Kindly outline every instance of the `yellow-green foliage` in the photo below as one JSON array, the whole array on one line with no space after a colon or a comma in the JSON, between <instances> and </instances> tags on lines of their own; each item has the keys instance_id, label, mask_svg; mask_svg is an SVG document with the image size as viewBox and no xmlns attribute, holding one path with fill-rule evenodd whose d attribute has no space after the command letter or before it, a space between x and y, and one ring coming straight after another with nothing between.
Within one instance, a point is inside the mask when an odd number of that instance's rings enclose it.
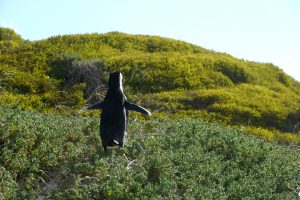
<instances>
[{"instance_id":1,"label":"yellow-green foliage","mask_svg":"<svg viewBox=\"0 0 300 200\"><path fill-rule=\"evenodd\" d=\"M176 91L148 94L140 98L154 109L158 109L166 112L171 109L182 109L187 110L191 109L198 110L206 110L210 112L219 113L225 116L231 117L231 120L235 120L238 123L264 125L262 124L273 126L279 128L285 125L276 123L284 120L288 115L290 113L296 110L299 106L300 96L288 89L281 91L275 91L262 86L249 84L241 84L236 86L216 89L204 89L191 91Z\"/></svg>"},{"instance_id":2,"label":"yellow-green foliage","mask_svg":"<svg viewBox=\"0 0 300 200\"><path fill-rule=\"evenodd\" d=\"M241 84L237 86L217 89L204 89L192 91L178 91L164 92L152 94L148 94L140 97L143 102L154 111L161 112L165 112L180 117L186 117L201 118L210 121L218 121L218 122L232 125L247 126L250 133L255 135L259 135L268 139L273 139L278 141L282 140L300 144L299 129L299 124L300 120L299 109L300 96L288 89L276 91L262 86L247 84ZM284 132L294 131L294 134L275 134L281 131ZM271 129L272 131L267 132L260 128ZM296 126L293 130L290 126Z\"/></svg>"},{"instance_id":3,"label":"yellow-green foliage","mask_svg":"<svg viewBox=\"0 0 300 200\"><path fill-rule=\"evenodd\" d=\"M72 113L84 104L84 97L88 98L85 90L92 88L86 80L78 78L77 82L69 82L70 75L75 63L97 62L97 66L102 73L100 78L106 79L110 71L118 70L123 73L126 91L131 101L140 101L158 116L165 116L195 117L232 125L241 125L253 128L261 128L283 132L290 132L299 135L300 129L300 84L287 75L279 68L271 64L251 62L237 59L227 54L214 52L185 42L154 36L136 35L114 32L103 34L90 34L57 36L36 42L25 41L10 29L0 28L0 103L24 108L35 109L42 111L57 111L67 113Z\"/></svg>"},{"instance_id":4,"label":"yellow-green foliage","mask_svg":"<svg viewBox=\"0 0 300 200\"><path fill-rule=\"evenodd\" d=\"M7 28L1 28L0 26L0 41L13 41L22 42L23 40L20 35L16 34L14 31L14 30Z\"/></svg>"}]
</instances>

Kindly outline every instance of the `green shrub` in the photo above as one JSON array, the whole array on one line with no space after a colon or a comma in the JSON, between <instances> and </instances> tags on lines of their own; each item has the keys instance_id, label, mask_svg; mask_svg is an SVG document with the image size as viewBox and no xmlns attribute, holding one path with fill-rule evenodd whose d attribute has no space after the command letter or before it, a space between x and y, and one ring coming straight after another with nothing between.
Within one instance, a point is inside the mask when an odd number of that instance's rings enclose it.
<instances>
[{"instance_id":1,"label":"green shrub","mask_svg":"<svg viewBox=\"0 0 300 200\"><path fill-rule=\"evenodd\" d=\"M19 41L23 41L23 38L22 40L21 36L14 32L15 31L9 28L4 28L0 27L0 41L9 41L11 40L21 42Z\"/></svg>"},{"instance_id":2,"label":"green shrub","mask_svg":"<svg viewBox=\"0 0 300 200\"><path fill-rule=\"evenodd\" d=\"M156 116L176 118L197 117L209 121L215 121L229 125L247 126L283 132L291 132L298 135L299 131L297 112L299 108L300 83L294 80L273 64L252 62L237 59L227 54L212 51L184 42L155 36L133 35L117 32L102 34L81 34L58 36L39 41L25 41L10 29L0 28L0 103L25 109L36 109L43 112L49 112L73 113L79 108L83 106L85 100L89 103L102 100L107 88L98 86L105 82L110 72L117 70L121 71L124 76L125 91L131 101L139 102L154 111ZM95 64L93 70L86 70L90 64ZM81 75L87 71L91 72L82 77ZM294 141L291 136L286 138Z\"/></svg>"},{"instance_id":3,"label":"green shrub","mask_svg":"<svg viewBox=\"0 0 300 200\"><path fill-rule=\"evenodd\" d=\"M232 63L225 60L222 60L218 61L214 64L216 69L219 71L220 71L225 75L230 78L231 81L237 84L238 83L246 83L250 81L250 75L248 74L247 73L244 68L246 67L241 64L233 63Z\"/></svg>"},{"instance_id":4,"label":"green shrub","mask_svg":"<svg viewBox=\"0 0 300 200\"><path fill-rule=\"evenodd\" d=\"M105 154L101 148L99 133L99 118L95 118L41 114L29 111L0 107L0 173L1 177L0 184L1 198L8 199L35 199L39 196L54 199L155 199L159 198L214 199L233 198L240 199L244 198L255 199L265 198L272 199L297 199L300 176L299 162L300 156L298 151L288 147L280 146L249 136L237 129L232 129L194 119L176 120L162 119L140 120L131 120L128 132L128 142L124 148L117 148L111 149ZM46 186L50 184L54 187Z\"/></svg>"},{"instance_id":5,"label":"green shrub","mask_svg":"<svg viewBox=\"0 0 300 200\"><path fill-rule=\"evenodd\" d=\"M51 69L49 73L49 76L59 79L65 80L68 76L69 74L72 69L72 65L74 61L77 61L81 59L78 56L74 55L58 54L60 55L53 55L52 59L51 57L51 61L49 64L51 67Z\"/></svg>"}]
</instances>

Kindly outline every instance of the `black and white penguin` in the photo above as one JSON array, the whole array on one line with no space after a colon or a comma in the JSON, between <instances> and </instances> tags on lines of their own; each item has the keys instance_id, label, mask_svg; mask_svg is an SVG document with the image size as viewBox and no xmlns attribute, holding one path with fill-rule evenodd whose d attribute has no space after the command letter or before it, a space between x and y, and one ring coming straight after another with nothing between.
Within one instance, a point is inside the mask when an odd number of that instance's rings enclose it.
<instances>
[{"instance_id":1,"label":"black and white penguin","mask_svg":"<svg viewBox=\"0 0 300 200\"><path fill-rule=\"evenodd\" d=\"M101 103L98 103L80 110L79 113L88 110L98 109L102 109L100 127L100 134L102 142L102 145L105 151L107 150L107 147L116 146L124 147L125 142L126 140L128 124L128 110L131 110L142 113L142 114L151 115L149 111L142 107L132 103L128 102L126 96L124 95L122 81L122 73L118 72L111 73L109 78L108 83L109 88L104 99Z\"/></svg>"}]
</instances>

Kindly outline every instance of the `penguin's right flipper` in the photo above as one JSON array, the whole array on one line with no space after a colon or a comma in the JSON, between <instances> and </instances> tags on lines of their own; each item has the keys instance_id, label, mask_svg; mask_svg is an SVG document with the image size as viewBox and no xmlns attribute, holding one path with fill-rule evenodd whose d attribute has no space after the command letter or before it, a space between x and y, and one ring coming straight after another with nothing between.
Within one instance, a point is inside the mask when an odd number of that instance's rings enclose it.
<instances>
[{"instance_id":1,"label":"penguin's right flipper","mask_svg":"<svg viewBox=\"0 0 300 200\"><path fill-rule=\"evenodd\" d=\"M103 105L103 102L99 103L98 103L88 107L80 109L78 112L79 114L85 111L89 110L98 109L102 109Z\"/></svg>"},{"instance_id":2,"label":"penguin's right flipper","mask_svg":"<svg viewBox=\"0 0 300 200\"><path fill-rule=\"evenodd\" d=\"M87 107L87 110L100 109L102 109L103 105L103 102L99 103L98 103L91 106Z\"/></svg>"},{"instance_id":3,"label":"penguin's right flipper","mask_svg":"<svg viewBox=\"0 0 300 200\"><path fill-rule=\"evenodd\" d=\"M142 114L151 115L151 113L146 109L142 107L135 104L131 103L127 101L126 100L124 105L127 110L131 110L142 113Z\"/></svg>"}]
</instances>

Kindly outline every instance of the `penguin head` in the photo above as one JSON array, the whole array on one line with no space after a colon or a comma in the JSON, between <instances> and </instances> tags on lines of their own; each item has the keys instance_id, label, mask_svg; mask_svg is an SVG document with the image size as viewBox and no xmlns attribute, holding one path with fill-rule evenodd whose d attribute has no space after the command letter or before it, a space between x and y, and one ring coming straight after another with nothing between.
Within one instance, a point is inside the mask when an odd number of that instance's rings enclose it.
<instances>
[{"instance_id":1,"label":"penguin head","mask_svg":"<svg viewBox=\"0 0 300 200\"><path fill-rule=\"evenodd\" d=\"M114 91L118 91L118 90L122 92L123 94L123 89L122 80L123 76L122 76L121 72L117 71L113 72L110 75L108 83L109 87L109 90Z\"/></svg>"}]
</instances>

